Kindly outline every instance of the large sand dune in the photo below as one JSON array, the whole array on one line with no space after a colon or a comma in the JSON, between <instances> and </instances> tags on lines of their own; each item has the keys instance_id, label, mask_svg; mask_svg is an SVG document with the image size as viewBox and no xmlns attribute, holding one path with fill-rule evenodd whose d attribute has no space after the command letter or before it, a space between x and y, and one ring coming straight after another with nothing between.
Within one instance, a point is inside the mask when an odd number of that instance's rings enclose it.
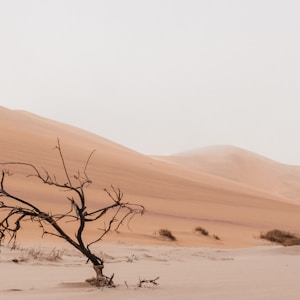
<instances>
[{"instance_id":1,"label":"large sand dune","mask_svg":"<svg viewBox=\"0 0 300 300\"><path fill-rule=\"evenodd\" d=\"M278 228L298 232L300 227L300 171L299 167L283 165L243 150L230 147L216 147L169 157L148 157L98 136L78 128L43 118L23 111L13 111L2 107L0 111L0 161L26 161L47 169L52 173L61 174L61 167L57 151L53 150L56 144L56 138L60 139L66 159L67 166L73 172L84 167L87 158L92 150L96 150L89 165L88 172L93 184L88 189L90 204L95 207L104 196L103 188L113 185L121 188L128 200L145 205L147 212L145 216L136 218L131 227L132 233L124 229L119 235L113 234L110 238L139 243L166 243L159 240L155 233L161 228L168 228L177 236L178 245L197 246L236 247L262 244L256 237L263 230ZM62 202L61 196L47 192L35 181L18 175L11 178L10 189L21 195L39 202L44 207L59 208ZM210 233L218 235L221 240L196 235L193 230L197 226L205 227ZM31 231L28 238L32 236Z\"/></svg>"},{"instance_id":2,"label":"large sand dune","mask_svg":"<svg viewBox=\"0 0 300 300\"><path fill-rule=\"evenodd\" d=\"M91 151L96 149L87 170L94 183L87 188L88 205L95 208L107 201L103 189L112 184L121 188L127 200L145 205L147 212L143 217L136 217L131 225L132 231L124 227L119 234L114 232L107 238L108 243L95 245L94 252L105 260L105 274L115 273L114 281L119 286L115 289L97 289L87 284L84 280L94 275L91 266L86 264L86 259L70 246L49 239L41 241L41 231L28 221L21 233L21 244L13 252L7 247L0 246L0 299L8 299L93 299L154 299L283 299L299 299L299 246L284 248L280 246L271 246L257 238L261 231L278 228L299 233L300 223L299 189L299 167L283 165L244 150L228 146L217 146L167 157L148 157L98 136L71 126L39 117L23 111L13 111L0 107L0 162L20 161L32 163L40 168L45 167L51 174L55 173L59 179L63 178L62 166L57 152L54 148L59 137L62 146L66 164L71 172L82 170ZM65 193L42 185L34 178L27 176L29 169L10 167L14 175L7 178L5 185L11 192L30 200L47 211L60 211L65 208ZM169 228L177 238L176 242L163 241L155 233L162 228ZM159 276L159 286L136 287L140 279L153 279ZM197 235L194 231L195 226L202 226L211 233L209 237ZM96 227L87 231L87 239L93 238L98 232ZM51 255L54 247L63 256L54 261ZM248 246L257 246L246 249L222 249ZM220 240L213 239L212 234L219 235Z\"/></svg>"},{"instance_id":3,"label":"large sand dune","mask_svg":"<svg viewBox=\"0 0 300 300\"><path fill-rule=\"evenodd\" d=\"M176 154L168 157L161 157L166 161L175 163L182 166L193 170L197 172L203 172L214 175L247 185L257 189L263 190L274 195L296 200L300 203L300 166L285 165L240 148L226 145L218 145L203 148L183 153Z\"/></svg>"}]
</instances>

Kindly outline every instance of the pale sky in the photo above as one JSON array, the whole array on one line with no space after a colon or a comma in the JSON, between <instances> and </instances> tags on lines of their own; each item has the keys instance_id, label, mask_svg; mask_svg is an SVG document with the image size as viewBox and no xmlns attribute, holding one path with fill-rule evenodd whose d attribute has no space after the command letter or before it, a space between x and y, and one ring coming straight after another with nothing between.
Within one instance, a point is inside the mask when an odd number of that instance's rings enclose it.
<instances>
[{"instance_id":1,"label":"pale sky","mask_svg":"<svg viewBox=\"0 0 300 300\"><path fill-rule=\"evenodd\" d=\"M0 0L0 105L14 109L21 109L83 128L144 154L165 155L216 144L227 144L241 147L281 162L300 165L300 2L287 0L117 0Z\"/></svg>"}]
</instances>

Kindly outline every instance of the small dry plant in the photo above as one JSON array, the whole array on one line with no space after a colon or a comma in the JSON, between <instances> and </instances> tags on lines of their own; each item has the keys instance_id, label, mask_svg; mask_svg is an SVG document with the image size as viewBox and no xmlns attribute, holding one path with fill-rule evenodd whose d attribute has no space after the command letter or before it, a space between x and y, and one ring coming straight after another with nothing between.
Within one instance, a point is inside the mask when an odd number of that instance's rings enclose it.
<instances>
[{"instance_id":1,"label":"small dry plant","mask_svg":"<svg viewBox=\"0 0 300 300\"><path fill-rule=\"evenodd\" d=\"M202 227L199 226L195 228L195 230L196 232L206 236L210 235L209 234L209 232L205 229Z\"/></svg>"},{"instance_id":2,"label":"small dry plant","mask_svg":"<svg viewBox=\"0 0 300 300\"><path fill-rule=\"evenodd\" d=\"M39 261L58 262L62 260L63 251L53 248L50 252L44 251L41 249L32 248L28 249L20 248L19 249L22 253L19 259L16 258L12 260L12 261L16 263L27 262L32 260ZM17 249L13 249L11 250L15 250Z\"/></svg>"},{"instance_id":3,"label":"small dry plant","mask_svg":"<svg viewBox=\"0 0 300 300\"><path fill-rule=\"evenodd\" d=\"M200 226L199 226L195 228L195 232L205 236L209 236L209 232L204 228ZM218 235L214 234L211 236L216 240L220 240L220 237Z\"/></svg>"},{"instance_id":4,"label":"small dry plant","mask_svg":"<svg viewBox=\"0 0 300 300\"><path fill-rule=\"evenodd\" d=\"M215 240L220 240L220 237L218 235L214 234L213 237Z\"/></svg>"},{"instance_id":5,"label":"small dry plant","mask_svg":"<svg viewBox=\"0 0 300 300\"><path fill-rule=\"evenodd\" d=\"M174 236L170 230L166 229L160 229L158 233L159 233L160 236L166 238L171 241L176 241L176 237Z\"/></svg>"},{"instance_id":6,"label":"small dry plant","mask_svg":"<svg viewBox=\"0 0 300 300\"><path fill-rule=\"evenodd\" d=\"M300 245L300 238L296 235L289 232L276 229L263 233L261 233L260 236L261 239L263 239L276 243L280 244L284 246L289 246Z\"/></svg>"},{"instance_id":7,"label":"small dry plant","mask_svg":"<svg viewBox=\"0 0 300 300\"><path fill-rule=\"evenodd\" d=\"M57 262L62 260L63 251L53 248L50 252L46 252L41 249L38 249L32 248L28 250L24 257L25 260L36 260L53 262Z\"/></svg>"}]
</instances>

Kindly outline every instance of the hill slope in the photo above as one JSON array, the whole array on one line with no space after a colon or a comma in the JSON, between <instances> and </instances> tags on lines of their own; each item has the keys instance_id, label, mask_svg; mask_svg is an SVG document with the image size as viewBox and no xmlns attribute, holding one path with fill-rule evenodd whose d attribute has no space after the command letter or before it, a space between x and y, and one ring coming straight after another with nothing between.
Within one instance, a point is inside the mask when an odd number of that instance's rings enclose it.
<instances>
[{"instance_id":1,"label":"hill slope","mask_svg":"<svg viewBox=\"0 0 300 300\"><path fill-rule=\"evenodd\" d=\"M198 245L233 247L238 246L255 245L259 242L254 238L260 231L276 227L297 231L300 226L300 206L292 203L291 199L296 195L291 188L292 198L286 197L290 190L275 193L249 179L253 177L247 167L242 170L248 174L240 175L240 171L233 172L228 176L221 175L219 170L228 171L231 160L225 159L226 168L218 164L195 168L197 157L188 156L184 159L152 158L138 153L108 140L75 127L50 120L22 111L13 111L0 107L0 149L1 161L26 161L45 168L52 174L60 174L61 167L57 153L53 149L59 136L68 168L73 172L83 168L87 158L92 150L96 149L88 168L89 176L94 182L87 190L91 206L95 207L101 204L104 188L112 184L121 188L128 200L142 204L147 208L147 215L135 219L132 225L133 233L124 228L122 234L116 235L112 234L111 238L132 241L136 243L166 243L159 240L155 234L160 228L169 228L177 236L179 245ZM25 177L13 177L10 187L13 192L36 201L46 209L59 210L63 202L63 197L44 190L37 182ZM221 237L221 242L210 238L197 236L193 231L196 226L202 226ZM282 172L279 165L273 163L274 172ZM238 160L233 160L235 168L239 168ZM268 186L276 185L276 181L270 182ZM245 154L247 159L252 159L251 155ZM30 229L30 238L34 229Z\"/></svg>"},{"instance_id":2,"label":"hill slope","mask_svg":"<svg viewBox=\"0 0 300 300\"><path fill-rule=\"evenodd\" d=\"M225 145L216 145L207 147L200 149L161 158L166 161L174 163L197 172L210 174L236 182L242 183L251 187L263 190L268 193L272 193L275 196L279 196L300 201L300 167L282 164L246 150L231 146Z\"/></svg>"}]
</instances>

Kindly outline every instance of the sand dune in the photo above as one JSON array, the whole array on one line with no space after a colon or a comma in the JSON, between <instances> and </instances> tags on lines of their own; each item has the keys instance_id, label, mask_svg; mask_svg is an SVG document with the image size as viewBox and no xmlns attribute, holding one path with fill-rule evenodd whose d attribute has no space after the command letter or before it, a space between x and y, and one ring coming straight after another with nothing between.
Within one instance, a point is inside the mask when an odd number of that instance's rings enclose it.
<instances>
[{"instance_id":1,"label":"sand dune","mask_svg":"<svg viewBox=\"0 0 300 300\"><path fill-rule=\"evenodd\" d=\"M0 147L1 161L26 161L45 168L51 173L61 174L61 167L57 153L53 149L59 136L65 155L68 168L73 172L84 167L87 158L92 150L96 150L87 171L94 184L87 188L91 206L96 207L104 195L102 190L112 184L121 188L128 200L145 205L147 212L142 218L136 218L132 226L133 232L125 231L116 236L112 234L111 239L115 239L139 243L158 244L166 243L157 238L156 232L161 228L169 228L176 236L178 240L177 244L183 246L199 246L236 247L260 244L256 238L261 231L276 227L297 232L300 226L298 198L300 186L297 182L299 174L299 167L285 166L245 151L233 148L217 148L194 154L187 154L164 158L148 157L96 135L72 126L50 120L22 111L13 111L2 107L0 111ZM45 191L36 181L16 175L10 183L10 188L20 195L39 201L45 208L58 209L63 201L61 196ZM218 241L208 237L200 237L194 233L195 226L203 226L210 232L219 236L222 240ZM32 237L32 231L27 237Z\"/></svg>"},{"instance_id":2,"label":"sand dune","mask_svg":"<svg viewBox=\"0 0 300 300\"><path fill-rule=\"evenodd\" d=\"M300 200L300 167L282 164L243 149L226 145L218 145L204 148L183 153L176 154L168 157L160 157L166 161L175 163L198 172L203 172L214 175L257 188L273 194L276 196L280 196L291 199Z\"/></svg>"},{"instance_id":3,"label":"sand dune","mask_svg":"<svg viewBox=\"0 0 300 300\"><path fill-rule=\"evenodd\" d=\"M93 182L86 190L89 206L95 208L107 201L103 189L112 184L121 188L129 201L143 204L147 211L144 216L135 218L131 225L132 231L123 227L120 233L112 232L105 242L95 246L94 251L105 260L105 274L115 273L114 281L119 286L115 289L98 289L86 284L85 279L95 276L92 268L76 250L51 238L41 240L41 231L27 221L21 233L19 248L12 251L6 246L0 247L0 287L0 299L81 299L86 297L93 299L103 298L108 299L229 299L299 299L299 257L300 251L298 246L286 248L272 245L257 238L261 231L277 228L298 232L300 227L299 184L299 167L283 165L244 150L228 146L219 146L167 157L148 157L108 140L75 127L43 118L23 111L12 111L0 106L0 161L25 161L47 169L50 174L57 174L58 178L63 179L62 165L54 148L59 137L62 146L66 164L71 173L82 170L91 151L95 150L87 170ZM32 177L26 177L29 169L10 167L14 175L7 178L5 185L12 193L30 200L47 211L60 211L65 208L65 193L42 185ZM169 228L177 238L176 242L165 241L156 234L160 228ZM136 287L140 279L153 279L159 276L158 286L149 285L142 288ZM209 237L194 233L195 226L202 226L210 232ZM87 228L86 239L93 239L98 232L97 228ZM50 260L53 248L60 253L60 260ZM213 234L219 235L220 240L213 239Z\"/></svg>"}]
</instances>

